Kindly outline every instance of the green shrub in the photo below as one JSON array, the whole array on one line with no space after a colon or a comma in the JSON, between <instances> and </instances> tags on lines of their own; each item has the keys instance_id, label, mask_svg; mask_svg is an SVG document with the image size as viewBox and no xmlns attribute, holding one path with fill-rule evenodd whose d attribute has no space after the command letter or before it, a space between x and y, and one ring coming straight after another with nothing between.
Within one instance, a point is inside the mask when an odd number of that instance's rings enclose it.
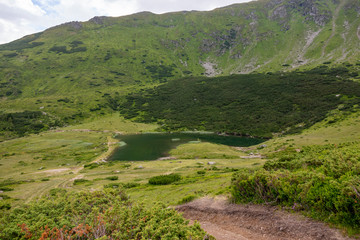
<instances>
[{"instance_id":1,"label":"green shrub","mask_svg":"<svg viewBox=\"0 0 360 240\"><path fill-rule=\"evenodd\" d=\"M12 191L15 189L8 187L0 187L0 190L5 192L8 191Z\"/></svg>"},{"instance_id":2,"label":"green shrub","mask_svg":"<svg viewBox=\"0 0 360 240\"><path fill-rule=\"evenodd\" d=\"M2 198L4 200L10 199L10 197L9 196L4 194L0 194L0 198Z\"/></svg>"},{"instance_id":3,"label":"green shrub","mask_svg":"<svg viewBox=\"0 0 360 240\"><path fill-rule=\"evenodd\" d=\"M178 203L179 204L184 204L192 201L196 199L198 197L194 195L189 195L181 199Z\"/></svg>"},{"instance_id":4,"label":"green shrub","mask_svg":"<svg viewBox=\"0 0 360 240\"><path fill-rule=\"evenodd\" d=\"M203 175L207 172L204 170L200 170L196 172L198 173L196 174Z\"/></svg>"},{"instance_id":5,"label":"green shrub","mask_svg":"<svg viewBox=\"0 0 360 240\"><path fill-rule=\"evenodd\" d=\"M178 181L181 180L181 176L178 174L170 174L168 175L163 175L151 177L149 180L149 184L156 185L167 185Z\"/></svg>"},{"instance_id":6,"label":"green shrub","mask_svg":"<svg viewBox=\"0 0 360 240\"><path fill-rule=\"evenodd\" d=\"M125 189L127 189L137 187L141 185L139 183L135 183L131 182L129 183L124 183L126 184L120 183L112 183L104 185L104 188L121 188L121 187Z\"/></svg>"},{"instance_id":7,"label":"green shrub","mask_svg":"<svg viewBox=\"0 0 360 240\"><path fill-rule=\"evenodd\" d=\"M0 210L7 210L11 209L11 205L8 203L6 203L0 202ZM0 235L1 237L1 233Z\"/></svg>"},{"instance_id":8,"label":"green shrub","mask_svg":"<svg viewBox=\"0 0 360 240\"><path fill-rule=\"evenodd\" d=\"M104 178L107 180L115 181L119 179L118 176L110 176L108 177Z\"/></svg>"},{"instance_id":9,"label":"green shrub","mask_svg":"<svg viewBox=\"0 0 360 240\"><path fill-rule=\"evenodd\" d=\"M0 239L40 239L43 235L50 239L117 239L121 240L134 239L190 239L197 240L214 239L206 234L200 227L198 223L192 225L173 209L167 208L161 204L156 204L150 208L146 208L142 205L130 201L125 193L122 189L104 189L103 191L85 192L71 192L64 194L48 195L24 205L11 210L6 210L10 205L0 205L1 211L5 214L0 214Z\"/></svg>"},{"instance_id":10,"label":"green shrub","mask_svg":"<svg viewBox=\"0 0 360 240\"><path fill-rule=\"evenodd\" d=\"M93 169L98 167L101 165L98 163L92 163L88 164L85 164L84 167L85 168Z\"/></svg>"},{"instance_id":11,"label":"green shrub","mask_svg":"<svg viewBox=\"0 0 360 240\"><path fill-rule=\"evenodd\" d=\"M118 188L122 186L120 183L112 183L104 185L104 188Z\"/></svg>"},{"instance_id":12,"label":"green shrub","mask_svg":"<svg viewBox=\"0 0 360 240\"><path fill-rule=\"evenodd\" d=\"M127 189L136 187L140 186L140 183L128 182L130 183L127 183L123 184L123 187Z\"/></svg>"},{"instance_id":13,"label":"green shrub","mask_svg":"<svg viewBox=\"0 0 360 240\"><path fill-rule=\"evenodd\" d=\"M53 127L64 125L60 120L52 116L53 115L45 114L40 111L23 111L25 112L6 113L0 114L0 132L10 132L11 136L18 137L24 136L31 133L37 133L48 130ZM25 164L24 162L20 161L19 164Z\"/></svg>"},{"instance_id":14,"label":"green shrub","mask_svg":"<svg viewBox=\"0 0 360 240\"><path fill-rule=\"evenodd\" d=\"M89 182L89 180L83 179L75 179L73 183L73 185L79 185Z\"/></svg>"},{"instance_id":15,"label":"green shrub","mask_svg":"<svg viewBox=\"0 0 360 240\"><path fill-rule=\"evenodd\" d=\"M356 232L360 232L360 194L360 172L359 143L350 143L338 145L312 146L304 147L299 154L290 149L271 155L273 159L268 161L261 170L241 170L234 174L232 179L231 190L233 198L238 202L271 203L280 205L297 210L301 210L305 211L314 218L342 226Z\"/></svg>"}]
</instances>

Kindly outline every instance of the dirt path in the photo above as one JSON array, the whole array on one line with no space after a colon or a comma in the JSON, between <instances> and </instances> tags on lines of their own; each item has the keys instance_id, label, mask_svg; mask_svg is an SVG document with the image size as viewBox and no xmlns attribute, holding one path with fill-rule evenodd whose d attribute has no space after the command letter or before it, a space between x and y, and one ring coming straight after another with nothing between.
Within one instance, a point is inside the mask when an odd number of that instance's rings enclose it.
<instances>
[{"instance_id":1,"label":"dirt path","mask_svg":"<svg viewBox=\"0 0 360 240\"><path fill-rule=\"evenodd\" d=\"M55 188L68 188L73 184L74 180L84 178L84 175L79 172L84 169L84 166L75 166L77 167L65 168L57 169L53 169L32 173L35 174L53 174L51 175L63 174L67 172L71 172L73 173L72 178L68 178L53 185L50 185L44 189L41 193L37 194L38 196L41 195L46 192L50 189ZM108 148L106 152L104 152L100 155L94 160L89 163L97 163L106 162L107 158L111 155L118 145L118 140L115 139L109 136L107 138L107 144ZM31 199L27 200L30 201Z\"/></svg>"},{"instance_id":2,"label":"dirt path","mask_svg":"<svg viewBox=\"0 0 360 240\"><path fill-rule=\"evenodd\" d=\"M220 199L202 198L186 204L175 207L177 210L184 213L184 217L190 220L195 220L199 221L203 229L219 240L298 240L350 240L351 238L344 237L338 230L332 229L323 224L296 214L292 214L287 212L278 210L274 207L261 206L257 205L245 205L229 204L225 198Z\"/></svg>"}]
</instances>

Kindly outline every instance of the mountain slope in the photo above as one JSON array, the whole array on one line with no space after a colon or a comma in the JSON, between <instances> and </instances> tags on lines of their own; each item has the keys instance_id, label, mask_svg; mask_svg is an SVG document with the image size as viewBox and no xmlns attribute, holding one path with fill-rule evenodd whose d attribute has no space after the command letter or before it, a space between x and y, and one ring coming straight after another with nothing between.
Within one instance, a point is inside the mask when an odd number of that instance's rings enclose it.
<instances>
[{"instance_id":1,"label":"mountain slope","mask_svg":"<svg viewBox=\"0 0 360 240\"><path fill-rule=\"evenodd\" d=\"M6 112L12 111L39 110L53 114L70 123L77 121L95 114L104 114L118 109L118 103L125 100L124 96L128 93L155 86L168 81L184 77L225 75L250 72L291 71L298 68L307 69L323 64L342 65L358 71L360 48L359 28L360 24L360 2L356 0L260 0L243 4L237 4L207 12L180 12L158 15L146 12L123 17L95 17L87 22L72 22L51 28L43 32L31 35L7 44L0 45L0 107Z\"/></svg>"},{"instance_id":2,"label":"mountain slope","mask_svg":"<svg viewBox=\"0 0 360 240\"><path fill-rule=\"evenodd\" d=\"M146 12L119 18L96 17L85 23L74 22L61 25L8 44L0 46L1 54L2 80L19 82L23 87L22 92L23 96L32 96L41 94L48 95L56 92L65 93L77 88L101 88L105 86L120 86L137 81L146 82L186 76L191 74L196 75L207 74L203 66L208 61L207 68L217 65L216 73L221 74L240 73L252 71L287 70L292 67L308 64L312 66L328 61L341 62L345 60L354 63L359 55L360 44L357 33L360 22L360 4L357 0L345 1L319 0L315 1L273 0L263 0L221 8L210 12L182 12L157 15ZM26 84L31 81L31 88Z\"/></svg>"}]
</instances>

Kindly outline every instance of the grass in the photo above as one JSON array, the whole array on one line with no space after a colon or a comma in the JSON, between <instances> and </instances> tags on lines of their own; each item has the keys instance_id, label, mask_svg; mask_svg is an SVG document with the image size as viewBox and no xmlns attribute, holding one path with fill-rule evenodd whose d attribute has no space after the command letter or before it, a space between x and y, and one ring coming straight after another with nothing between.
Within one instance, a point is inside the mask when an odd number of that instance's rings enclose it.
<instances>
[{"instance_id":1,"label":"grass","mask_svg":"<svg viewBox=\"0 0 360 240\"><path fill-rule=\"evenodd\" d=\"M177 158L182 159L238 159L240 155L244 155L244 153L236 150L231 147L219 144L213 144L205 142L199 143L193 143L183 144L174 149L170 151L170 154Z\"/></svg>"},{"instance_id":2,"label":"grass","mask_svg":"<svg viewBox=\"0 0 360 240\"><path fill-rule=\"evenodd\" d=\"M132 198L145 201L147 205L154 201L161 201L167 204L176 204L187 196L194 196L199 197L207 195L227 194L233 169L246 168L256 168L262 165L267 159L240 158L250 152L263 154L290 146L301 148L301 146L307 145L348 142L358 140L360 136L360 122L358 118L358 114L354 113L332 124L328 124L330 117L299 134L276 138L263 143L268 146L260 150L255 146L240 150L222 145L203 142L183 144L174 149L170 153L176 160L165 160L130 162L121 162L101 163L116 145L117 140L112 138L115 132L127 133L153 130L157 126L134 123L124 120L117 121L116 116L110 115L79 125L60 129L53 131L11 140L0 143L0 183L10 179L14 183L4 186L15 190L5 193L12 198L7 200L15 205L46 193L51 189L59 187L71 188L76 191L86 189L100 189L111 182L107 179L114 179L111 183L121 185L131 185L128 192ZM147 184L150 178L155 176L172 173L179 174L183 177L179 182L164 186L154 186ZM79 185L73 185L74 179L87 179L86 183ZM95 168L89 167L83 168L83 165L94 163ZM215 162L214 166L207 165L208 161ZM118 177L117 181L114 177Z\"/></svg>"},{"instance_id":3,"label":"grass","mask_svg":"<svg viewBox=\"0 0 360 240\"><path fill-rule=\"evenodd\" d=\"M100 189L109 184L110 180L112 184L127 186L131 197L146 202L159 201L169 204L175 204L185 196L190 195L198 196L222 194L227 193L233 168L248 167L255 167L265 161L261 159L241 159L242 152L226 146L208 143L192 143L181 145L171 153L178 160L166 160L131 162L115 162L105 163L101 162L116 146L117 141L111 137L116 132L128 133L152 130L157 126L134 123L125 120L115 121L116 116L108 116L85 124L64 128L53 131L11 140L0 143L0 183L9 182L5 187L15 189L6 193L11 199L5 200L14 206L31 200L48 192L54 188L69 188L75 191L87 189ZM182 179L175 183L165 186L153 186L148 184L150 177L171 173L180 174ZM216 162L215 166L219 170L212 170L214 166L209 166L206 159ZM96 167L82 167L85 165L96 165ZM197 171L204 171L206 174L198 174Z\"/></svg>"},{"instance_id":4,"label":"grass","mask_svg":"<svg viewBox=\"0 0 360 240\"><path fill-rule=\"evenodd\" d=\"M294 135L290 135L273 139L266 142L268 146L267 148L262 150L262 152L266 152L291 146L299 148L303 146L314 145L337 144L348 142L360 141L360 126L359 113L353 113L334 123L329 123L329 120L334 119L331 117L329 117L324 120L305 130L302 133Z\"/></svg>"},{"instance_id":5,"label":"grass","mask_svg":"<svg viewBox=\"0 0 360 240\"><path fill-rule=\"evenodd\" d=\"M151 132L155 130L158 126L154 124L147 124L137 123L126 120L118 114L114 113L101 117L95 117L85 120L85 122L79 125L70 126L63 129L65 130L84 129L90 129L96 131L109 131L121 134L128 134L142 132Z\"/></svg>"}]
</instances>

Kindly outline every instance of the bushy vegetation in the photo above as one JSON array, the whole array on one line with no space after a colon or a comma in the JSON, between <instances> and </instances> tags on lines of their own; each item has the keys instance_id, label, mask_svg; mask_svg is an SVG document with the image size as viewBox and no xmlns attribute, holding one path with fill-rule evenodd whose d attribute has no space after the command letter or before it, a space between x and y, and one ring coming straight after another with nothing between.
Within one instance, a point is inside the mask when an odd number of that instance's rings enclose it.
<instances>
[{"instance_id":1,"label":"bushy vegetation","mask_svg":"<svg viewBox=\"0 0 360 240\"><path fill-rule=\"evenodd\" d=\"M43 42L33 42L36 40L43 34L41 33L37 33L35 34L29 35L22 38L0 46L0 51L3 50L21 50L29 48L32 48L43 45L45 43Z\"/></svg>"},{"instance_id":2,"label":"bushy vegetation","mask_svg":"<svg viewBox=\"0 0 360 240\"><path fill-rule=\"evenodd\" d=\"M80 178L81 179L75 179L73 183L73 185L78 185L85 184L91 182L89 180Z\"/></svg>"},{"instance_id":3,"label":"bushy vegetation","mask_svg":"<svg viewBox=\"0 0 360 240\"><path fill-rule=\"evenodd\" d=\"M178 203L179 204L184 204L192 201L196 199L198 197L194 195L189 195L181 199Z\"/></svg>"},{"instance_id":4,"label":"bushy vegetation","mask_svg":"<svg viewBox=\"0 0 360 240\"><path fill-rule=\"evenodd\" d=\"M352 231L359 232L360 218L360 172L359 143L349 143L338 145L312 146L305 147L299 152L294 149L289 149L270 155L272 160L267 161L264 167L258 170L243 170L236 173L232 180L232 195L236 202L270 203L288 207L294 210L300 210L304 211L312 217L339 225L347 227Z\"/></svg>"},{"instance_id":5,"label":"bushy vegetation","mask_svg":"<svg viewBox=\"0 0 360 240\"><path fill-rule=\"evenodd\" d=\"M214 78L191 78L175 80L147 91L142 94L135 93L127 96L127 100L122 106L121 113L128 118L143 122L158 122L164 130L207 130L265 137L271 137L273 133L290 132L297 132L323 119L329 111L337 108L342 103L341 110L346 111L351 110L360 103L360 84L346 80L351 74L347 69L343 68L330 69L326 67L320 67L310 71L285 73L237 75Z\"/></svg>"},{"instance_id":6,"label":"bushy vegetation","mask_svg":"<svg viewBox=\"0 0 360 240\"><path fill-rule=\"evenodd\" d=\"M104 189L103 191L72 193L67 193L61 189L53 189L50 194L38 200L12 210L1 210L0 227L0 238L5 240L10 239L127 239L202 239L213 239L201 229L199 224L189 225L187 221L179 214L175 210L167 208L160 204L154 206L148 209L139 204L130 201L125 193L120 189Z\"/></svg>"},{"instance_id":7,"label":"bushy vegetation","mask_svg":"<svg viewBox=\"0 0 360 240\"><path fill-rule=\"evenodd\" d=\"M63 125L61 121L53 117L52 117L45 113L38 111L23 111L25 112L7 113L0 114L0 132L6 138L15 136L20 137L32 133L38 133L42 131L48 130L53 127L59 126Z\"/></svg>"},{"instance_id":8,"label":"bushy vegetation","mask_svg":"<svg viewBox=\"0 0 360 240\"><path fill-rule=\"evenodd\" d=\"M181 176L178 174L169 174L167 175L163 175L151 177L149 180L149 184L156 185L167 185L178 181L181 180Z\"/></svg>"},{"instance_id":9,"label":"bushy vegetation","mask_svg":"<svg viewBox=\"0 0 360 240\"><path fill-rule=\"evenodd\" d=\"M113 181L118 180L118 176L110 176L105 178L107 180Z\"/></svg>"}]
</instances>

